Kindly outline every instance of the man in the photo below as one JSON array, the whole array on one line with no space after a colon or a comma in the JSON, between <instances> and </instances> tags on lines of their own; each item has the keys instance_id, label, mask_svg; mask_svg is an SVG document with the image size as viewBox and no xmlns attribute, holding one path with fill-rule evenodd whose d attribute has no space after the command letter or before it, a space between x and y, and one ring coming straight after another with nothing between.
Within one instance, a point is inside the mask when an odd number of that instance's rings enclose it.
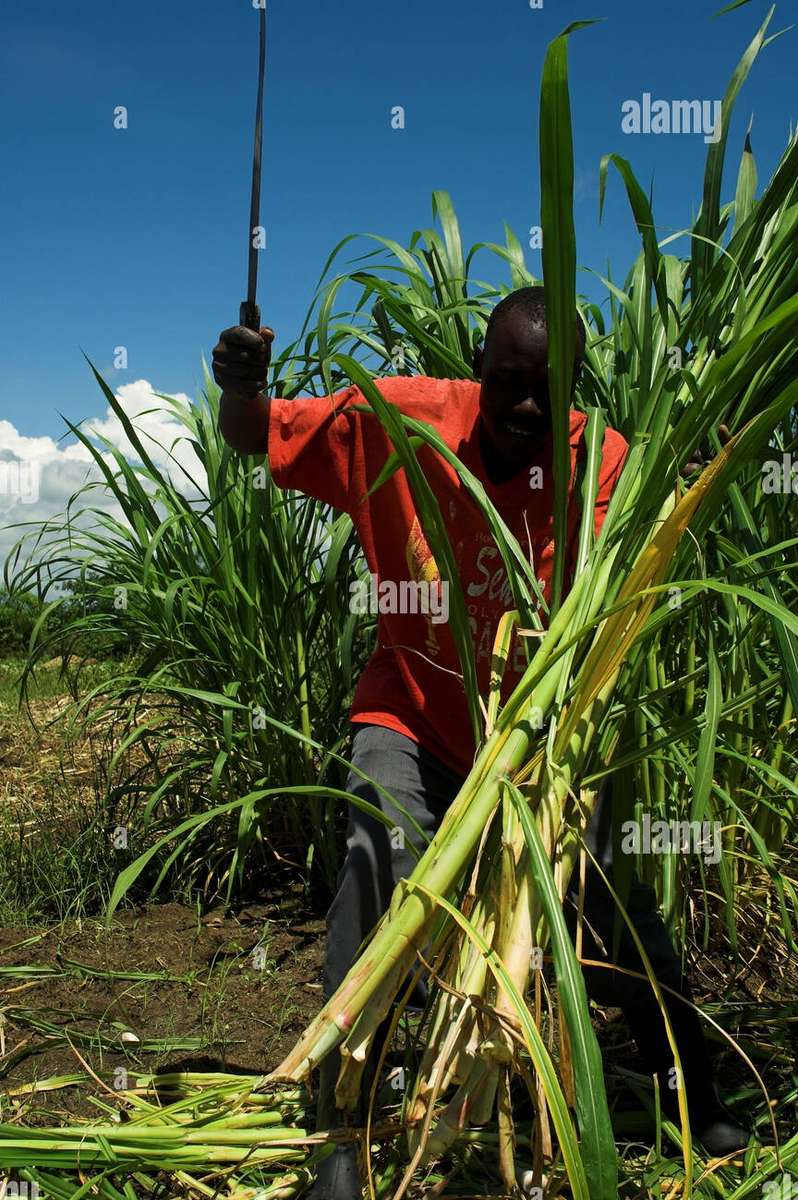
<instances>
[{"instance_id":1,"label":"man","mask_svg":"<svg viewBox=\"0 0 798 1200\"><path fill-rule=\"evenodd\" d=\"M267 454L276 485L304 492L352 515L370 571L382 582L440 579L418 521L405 471L399 471L366 499L392 447L375 415L351 410L365 399L354 386L332 396L285 401L264 396L273 331L252 332L238 327L223 332L213 354L214 376L222 391L219 428L230 445L243 453ZM543 287L514 291L495 307L473 365L477 382L398 376L377 381L383 396L402 411L434 426L445 442L483 483L489 496L531 559L548 602L551 588L553 490L551 409L548 396L546 307ZM350 715L353 730L352 763L393 795L427 835L432 835L471 766L475 751L456 651L447 625L428 611L380 612L377 646L357 686ZM343 980L362 942L386 909L396 881L410 874L416 860L409 846L424 846L414 828L377 790L352 771L346 788L382 809L405 834L405 848L394 847L387 828L350 806L346 857L329 917L323 992L328 999ZM431 447L423 446L418 454L447 526L469 610L480 688L486 691L497 622L512 602L501 557L480 513L453 470ZM679 1046L692 1129L712 1154L745 1147L748 1139L716 1096L699 1019L685 1003L665 993ZM651 986L608 969L586 969L587 988L595 1000L622 1008L649 1071L659 1076L665 1110L673 1117L677 1111L671 1071L673 1060ZM690 995L651 891L634 879L627 908L660 982L686 998ZM585 929L583 957L603 959L613 944L613 901L596 870L588 870L585 918L603 946ZM347 1200L360 1194L353 1149L344 1146L324 1162L312 1194L318 1200ZM616 430L605 430L594 524L598 534L629 447ZM319 1104L319 1128L345 1124L346 1115L335 1111L334 1089L339 1063L335 1053L322 1064ZM610 815L606 788L588 832L588 844L606 871L611 872ZM584 447L585 414L570 410L571 489ZM644 973L633 939L623 930L617 965ZM526 666L519 645L507 665L501 694L506 698ZM578 320L573 381L576 389L585 348L585 328ZM570 505L568 544L573 552L579 519L577 503ZM574 883L567 908L573 929Z\"/></svg>"}]
</instances>

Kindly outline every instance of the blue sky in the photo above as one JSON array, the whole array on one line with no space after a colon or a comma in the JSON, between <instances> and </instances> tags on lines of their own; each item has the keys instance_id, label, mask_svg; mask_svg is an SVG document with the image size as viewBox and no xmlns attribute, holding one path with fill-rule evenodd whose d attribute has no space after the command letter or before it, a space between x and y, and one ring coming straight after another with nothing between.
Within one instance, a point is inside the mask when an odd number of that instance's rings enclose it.
<instances>
[{"instance_id":1,"label":"blue sky","mask_svg":"<svg viewBox=\"0 0 798 1200\"><path fill-rule=\"evenodd\" d=\"M740 55L770 7L759 0L714 21L718 1L548 0L536 11L525 0L409 0L397 5L366 0L269 0L269 41L262 214L270 245L261 257L260 306L282 342L297 334L328 250L348 232L378 232L406 241L413 229L429 224L432 189L448 189L461 219L465 242L501 240L504 220L520 235L538 221L537 112L540 71L547 43L573 19L607 18L572 38L570 60L577 180L578 260L584 266L622 276L636 251L635 233L619 180L612 179L602 226L597 219L598 162L608 150L628 156L645 187L653 182L659 234L684 227L698 205L706 146L701 136L626 136L621 131L621 104L630 97L719 99ZM249 0L117 4L88 0L72 6L31 0L3 12L0 63L5 152L0 249L4 302L1 416L26 438L60 437L62 413L75 422L105 413L105 403L80 352L84 349L115 388L144 379L159 391L195 395L218 331L236 322L245 287L245 252L255 80L257 16ZM754 113L753 142L761 179L770 174L798 112L793 85L797 30L766 48L742 94L731 134L724 198L731 198L745 127ZM389 111L396 104L406 108L406 129L392 130ZM112 370L113 347L128 348L129 370ZM128 106L129 129L113 129L113 109ZM772 30L790 23L790 4L778 6ZM540 254L529 251L529 263L539 272Z\"/></svg>"}]
</instances>

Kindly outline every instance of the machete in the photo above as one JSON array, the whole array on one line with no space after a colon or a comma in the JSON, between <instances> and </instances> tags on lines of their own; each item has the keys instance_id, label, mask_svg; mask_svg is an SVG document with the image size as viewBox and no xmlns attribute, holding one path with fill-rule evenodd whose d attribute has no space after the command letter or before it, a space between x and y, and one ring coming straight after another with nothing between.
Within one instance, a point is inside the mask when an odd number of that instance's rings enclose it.
<instances>
[{"instance_id":1,"label":"machete","mask_svg":"<svg viewBox=\"0 0 798 1200\"><path fill-rule=\"evenodd\" d=\"M256 300L258 263L259 250L256 244L255 232L259 226L262 147L263 101L266 48L266 27L265 0L261 0L259 12L259 64L252 174L251 200L248 239L248 278L247 299L241 303L239 324L258 333L260 326L260 310Z\"/></svg>"}]
</instances>

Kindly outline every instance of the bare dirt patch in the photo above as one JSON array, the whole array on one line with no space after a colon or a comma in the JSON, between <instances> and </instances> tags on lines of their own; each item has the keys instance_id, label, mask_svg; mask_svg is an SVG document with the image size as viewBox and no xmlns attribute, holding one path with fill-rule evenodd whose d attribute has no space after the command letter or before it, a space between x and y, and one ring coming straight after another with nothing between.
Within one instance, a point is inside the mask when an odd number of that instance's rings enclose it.
<instances>
[{"instance_id":1,"label":"bare dirt patch","mask_svg":"<svg viewBox=\"0 0 798 1200\"><path fill-rule=\"evenodd\" d=\"M175 1070L265 1073L277 1065L321 1006L321 974L324 922L306 908L301 889L294 887L232 913L216 910L201 917L193 909L176 903L152 904L120 914L109 929L97 921L39 930L0 928L0 1007L3 1013L0 1091L28 1108L31 1099L14 1091L24 1084L84 1071L84 1063L99 1078L93 1083L45 1093L49 1113L97 1114L90 1098L120 1085L120 1069L134 1074ZM38 1094L34 1107L41 1108L44 1095Z\"/></svg>"}]
</instances>

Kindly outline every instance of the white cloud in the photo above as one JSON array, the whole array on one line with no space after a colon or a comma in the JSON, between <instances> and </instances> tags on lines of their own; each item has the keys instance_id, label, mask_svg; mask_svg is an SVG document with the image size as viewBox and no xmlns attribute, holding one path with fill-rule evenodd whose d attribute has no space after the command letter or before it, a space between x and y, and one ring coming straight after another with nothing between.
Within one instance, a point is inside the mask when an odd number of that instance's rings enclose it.
<instances>
[{"instance_id":1,"label":"white cloud","mask_svg":"<svg viewBox=\"0 0 798 1200\"><path fill-rule=\"evenodd\" d=\"M158 467L166 467L170 459L169 453L186 467L199 463L193 450L187 443L173 449L175 440L186 435L186 429L175 416L171 406L155 394L151 384L142 379L119 387L115 394L126 414L134 425L147 452ZM81 429L93 438L102 437L117 447L128 449L129 443L120 420L109 406L103 419L94 419L83 422ZM181 392L171 398L186 409L192 404L190 398Z\"/></svg>"},{"instance_id":2,"label":"white cloud","mask_svg":"<svg viewBox=\"0 0 798 1200\"><path fill-rule=\"evenodd\" d=\"M4 562L9 551L25 530L12 528L19 523L38 525L45 520L63 518L70 497L88 482L102 480L102 475L89 450L71 435L61 443L50 437L28 437L7 420L0 420L0 562ZM187 494L194 491L176 464L186 469L201 489L205 487L205 475L193 449L186 440L175 446L177 440L186 436L186 431L169 404L156 395L150 382L143 379L120 385L115 394L119 404L133 424L147 453L158 468L168 473L174 484ZM111 407L107 406L104 415L82 421L80 428L99 450L111 469L117 469L113 457L99 442L100 437L131 459L135 458L122 423ZM122 511L104 487L93 487L86 496L82 504L100 508L122 521ZM178 405L188 408L192 403L187 395L179 393L172 398Z\"/></svg>"}]
</instances>

